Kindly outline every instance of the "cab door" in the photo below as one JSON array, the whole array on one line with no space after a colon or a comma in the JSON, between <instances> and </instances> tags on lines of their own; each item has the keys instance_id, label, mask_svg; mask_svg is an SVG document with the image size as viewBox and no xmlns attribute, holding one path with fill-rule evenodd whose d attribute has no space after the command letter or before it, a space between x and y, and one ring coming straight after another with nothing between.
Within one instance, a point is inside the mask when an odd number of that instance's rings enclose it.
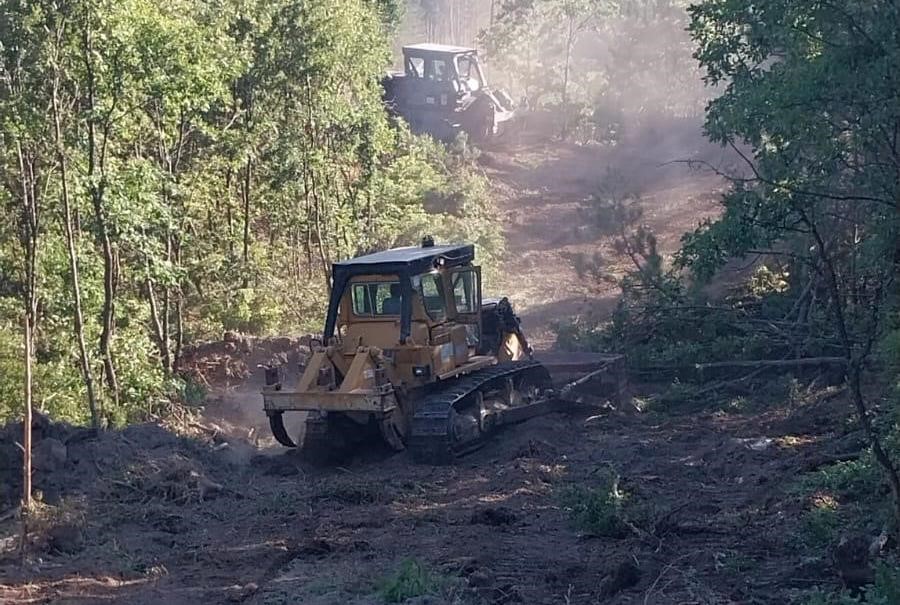
<instances>
[{"instance_id":1,"label":"cab door","mask_svg":"<svg viewBox=\"0 0 900 605\"><path fill-rule=\"evenodd\" d=\"M481 334L481 312L482 288L480 267L468 266L450 270L449 289L454 322L464 325L466 332L466 342L469 348L477 348Z\"/></svg>"}]
</instances>

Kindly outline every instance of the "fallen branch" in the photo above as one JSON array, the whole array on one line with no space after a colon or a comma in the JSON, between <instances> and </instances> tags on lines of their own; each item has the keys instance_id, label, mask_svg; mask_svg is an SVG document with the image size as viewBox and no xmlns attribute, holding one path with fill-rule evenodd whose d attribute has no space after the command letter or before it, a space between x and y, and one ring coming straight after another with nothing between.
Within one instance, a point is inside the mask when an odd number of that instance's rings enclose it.
<instances>
[{"instance_id":1,"label":"fallen branch","mask_svg":"<svg viewBox=\"0 0 900 605\"><path fill-rule=\"evenodd\" d=\"M826 366L847 367L847 358L840 356L824 356L822 357L794 358L771 360L736 360L730 361L676 365L657 365L628 369L629 373L640 375L661 375L669 373L690 373L701 374L706 370L737 368L763 369Z\"/></svg>"},{"instance_id":2,"label":"fallen branch","mask_svg":"<svg viewBox=\"0 0 900 605\"><path fill-rule=\"evenodd\" d=\"M766 368L762 367L750 372L739 378L732 380L719 382L699 390L692 396L697 397L713 392L730 388L752 379L762 373Z\"/></svg>"},{"instance_id":3,"label":"fallen branch","mask_svg":"<svg viewBox=\"0 0 900 605\"><path fill-rule=\"evenodd\" d=\"M679 556L674 559L664 567L657 577L648 589L645 594L643 602L643 605L649 605L651 596L656 589L657 586L663 577L671 570L675 568L675 564L695 554L692 550Z\"/></svg>"},{"instance_id":4,"label":"fallen branch","mask_svg":"<svg viewBox=\"0 0 900 605\"><path fill-rule=\"evenodd\" d=\"M709 369L734 367L755 368L788 367L818 366L821 365L836 365L847 366L847 359L844 357L814 357L810 358L783 359L777 360L741 360L695 364L693 367L700 372Z\"/></svg>"},{"instance_id":5,"label":"fallen branch","mask_svg":"<svg viewBox=\"0 0 900 605\"><path fill-rule=\"evenodd\" d=\"M570 392L577 387L588 382L598 376L609 372L609 368L605 365L603 367L589 373L574 381L567 384L560 389L559 397L565 397Z\"/></svg>"},{"instance_id":6,"label":"fallen branch","mask_svg":"<svg viewBox=\"0 0 900 605\"><path fill-rule=\"evenodd\" d=\"M821 454L807 461L801 468L801 472L806 473L811 473L817 471L823 467L845 462L858 460L862 455L863 451L858 451L841 454Z\"/></svg>"},{"instance_id":7,"label":"fallen branch","mask_svg":"<svg viewBox=\"0 0 900 605\"><path fill-rule=\"evenodd\" d=\"M8 520L13 518L17 515L19 511L19 507L16 507L0 515L0 524Z\"/></svg>"}]
</instances>

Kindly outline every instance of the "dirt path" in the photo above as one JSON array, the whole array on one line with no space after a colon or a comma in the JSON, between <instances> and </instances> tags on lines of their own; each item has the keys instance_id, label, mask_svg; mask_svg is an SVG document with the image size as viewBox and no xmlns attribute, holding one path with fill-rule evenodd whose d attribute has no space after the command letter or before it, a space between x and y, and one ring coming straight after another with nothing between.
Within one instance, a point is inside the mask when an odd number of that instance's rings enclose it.
<instances>
[{"instance_id":1,"label":"dirt path","mask_svg":"<svg viewBox=\"0 0 900 605\"><path fill-rule=\"evenodd\" d=\"M507 261L498 280L488 286L492 294L509 296L522 317L526 331L538 349L552 348L555 338L552 324L584 313L607 314L616 300L615 288L579 276L575 268L579 257L591 259L599 253L605 270L618 274L627 260L614 249L615 236L599 233L590 218L591 197L604 189L623 195L634 194L645 211L642 221L658 236L660 251L669 255L678 249L680 236L717 211L716 199L723 189L723 181L711 174L696 170L679 161L703 160L720 165L727 156L702 138L698 121L642 131L614 146L587 146L535 140L501 144L496 150L485 152L481 161L492 183L493 194L503 216L507 243Z\"/></svg>"},{"instance_id":2,"label":"dirt path","mask_svg":"<svg viewBox=\"0 0 900 605\"><path fill-rule=\"evenodd\" d=\"M83 443L71 454L83 465L101 464L105 473L84 487L88 518L83 548L74 554L48 554L25 570L8 561L0 567L0 603L228 603L379 604L379 583L410 557L425 564L441 581L443 596L408 603L585 603L784 603L790 590L828 580L828 567L810 559L796 546L794 532L802 505L790 491L796 474L817 461L818 450L834 436L842 420L836 414L823 422L821 412L801 408L750 415L711 414L677 417L586 412L552 416L514 427L455 467L434 468L412 464L404 454L390 457L373 452L332 469L311 468L291 452L268 455L232 439L226 447L217 438L181 439L148 425L105 436L101 443ZM619 475L628 528L614 537L592 537L574 524L560 502L570 485L593 487L610 468ZM222 486L201 498L195 482L161 489L166 470L181 466Z\"/></svg>"}]
</instances>

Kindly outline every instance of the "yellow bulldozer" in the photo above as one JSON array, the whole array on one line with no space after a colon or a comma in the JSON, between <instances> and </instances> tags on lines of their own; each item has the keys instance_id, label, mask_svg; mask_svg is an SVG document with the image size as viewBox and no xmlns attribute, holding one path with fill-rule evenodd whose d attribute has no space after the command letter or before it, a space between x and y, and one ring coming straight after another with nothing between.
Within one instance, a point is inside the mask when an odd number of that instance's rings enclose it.
<instances>
[{"instance_id":1,"label":"yellow bulldozer","mask_svg":"<svg viewBox=\"0 0 900 605\"><path fill-rule=\"evenodd\" d=\"M284 387L281 367L267 368L263 394L264 408L277 441L290 448L298 445L288 432L282 415L288 411L308 411L301 448L312 457L320 458L351 443L377 435L394 451L408 449L416 460L443 465L478 447L500 426L561 409L577 388L591 382L591 391L616 398L624 387L623 357L614 355L548 356L544 364L537 360L507 299L482 301L481 274L473 245L435 245L431 238L425 238L421 246L391 249L335 263L332 268L332 290L322 339L313 343L298 383L290 391ZM561 385L552 378L578 378Z\"/></svg>"}]
</instances>

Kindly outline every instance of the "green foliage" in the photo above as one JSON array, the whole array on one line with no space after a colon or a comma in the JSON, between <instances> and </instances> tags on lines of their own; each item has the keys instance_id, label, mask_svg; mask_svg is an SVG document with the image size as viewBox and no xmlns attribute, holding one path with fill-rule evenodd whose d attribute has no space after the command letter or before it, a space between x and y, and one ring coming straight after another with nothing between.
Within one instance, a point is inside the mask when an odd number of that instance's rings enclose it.
<instances>
[{"instance_id":1,"label":"green foliage","mask_svg":"<svg viewBox=\"0 0 900 605\"><path fill-rule=\"evenodd\" d=\"M868 372L884 370L882 382L894 382L894 362L890 358L898 308L896 281L900 273L896 244L900 237L900 166L897 162L896 132L900 129L900 78L895 67L900 57L900 40L896 35L900 7L892 2L844 2L837 8L829 3L739 0L706 0L690 7L690 30L697 47L695 55L705 70L707 82L720 87L721 94L709 104L705 128L710 139L730 148L743 160L744 170L729 176L733 185L723 199L723 213L686 236L679 262L701 280L710 280L729 258L765 253L784 258L782 268L755 281L773 300L792 290L803 292L792 309L799 322L820 324L805 340L846 357L849 390L871 445L887 452L878 460L896 484L899 458L879 441L892 430L876 411L865 410L868 398L862 383ZM888 361L881 366L873 361L888 352Z\"/></svg>"},{"instance_id":2,"label":"green foliage","mask_svg":"<svg viewBox=\"0 0 900 605\"><path fill-rule=\"evenodd\" d=\"M433 571L424 563L415 559L405 559L400 564L399 568L392 574L380 582L378 588L378 595L387 603L401 603L411 598L422 596L439 594L447 584L447 579L441 575Z\"/></svg>"},{"instance_id":3,"label":"green foliage","mask_svg":"<svg viewBox=\"0 0 900 605\"><path fill-rule=\"evenodd\" d=\"M800 520L798 531L799 538L806 548L813 552L825 553L827 549L835 546L840 536L841 531L847 527L848 519L843 513L835 508L827 506L817 506L804 513Z\"/></svg>"},{"instance_id":4,"label":"green foliage","mask_svg":"<svg viewBox=\"0 0 900 605\"><path fill-rule=\"evenodd\" d=\"M808 493L821 490L834 495L844 501L854 501L863 498L870 498L881 491L883 484L883 479L877 464L870 453L866 453L861 459L839 462L828 466L810 475L804 476L799 482L799 489Z\"/></svg>"},{"instance_id":5,"label":"green foliage","mask_svg":"<svg viewBox=\"0 0 900 605\"><path fill-rule=\"evenodd\" d=\"M207 394L207 389L203 384L192 378L187 377L182 380L178 386L179 399L189 406L199 406L205 401Z\"/></svg>"},{"instance_id":6,"label":"green foliage","mask_svg":"<svg viewBox=\"0 0 900 605\"><path fill-rule=\"evenodd\" d=\"M627 533L623 511L627 496L619 489L619 477L613 472L607 472L599 477L595 486L576 484L564 487L559 494L560 504L578 529L591 535L618 538Z\"/></svg>"},{"instance_id":7,"label":"green foliage","mask_svg":"<svg viewBox=\"0 0 900 605\"><path fill-rule=\"evenodd\" d=\"M657 249L654 235L640 226L629 230L621 225L617 249L631 259L631 265L620 275L612 275L597 268L605 266L602 258L583 260L575 265L582 276L613 284L620 288L621 295L610 319L599 322L583 316L557 325L557 343L563 348L571 350L615 351L627 354L628 364L635 369L690 369L691 365L724 360L749 360L773 358L788 352L795 346L764 321L778 313L787 314L796 302L797 292L789 288L779 273L763 266L725 300L715 302L704 290L687 287L683 274L675 268L667 267ZM620 220L625 212L636 218L641 215L638 209L603 205L597 219L607 224L610 214ZM822 342L811 340L803 343L806 354L813 355L821 352ZM681 376L688 379L709 378L688 373Z\"/></svg>"},{"instance_id":8,"label":"green foliage","mask_svg":"<svg viewBox=\"0 0 900 605\"><path fill-rule=\"evenodd\" d=\"M797 537L807 548L824 556L832 548L838 543L841 537L850 533L860 533L876 535L890 524L891 513L883 473L870 452L865 452L859 459L832 464L798 479L791 490L806 501L808 506L797 529Z\"/></svg>"},{"instance_id":9,"label":"green foliage","mask_svg":"<svg viewBox=\"0 0 900 605\"><path fill-rule=\"evenodd\" d=\"M800 264L827 262L837 278L837 291L831 293L832 303L845 306L849 331L869 330L873 305L880 312L886 291L881 284L897 271L894 250L900 222L897 210L898 168L881 160L892 155L891 131L900 121L897 103L873 103L872 99L896 98L898 87L895 66L900 54L894 31L899 8L888 2L851 2L844 11L804 3L776 2L763 5L747 0L709 0L691 7L691 31L697 46L696 56L706 70L708 82L724 86L723 93L710 104L705 127L711 139L726 146L744 142L752 146L752 157L746 156L749 177L740 174L724 200L724 214L685 238L681 263L706 279L729 258L778 245Z\"/></svg>"},{"instance_id":10,"label":"green foliage","mask_svg":"<svg viewBox=\"0 0 900 605\"><path fill-rule=\"evenodd\" d=\"M0 203L5 211L20 208L22 166L31 161L41 177L39 301L35 379L38 406L75 423L88 418L74 327L75 306L64 225L63 192L68 192L87 355L107 423L119 423L141 418L174 397L198 398L174 373L179 352L193 340L219 338L226 329L261 334L320 330L331 262L367 251L416 242L428 232L443 240L474 240L485 263L494 261L502 249L502 235L485 182L470 153L448 151L390 122L382 106L380 81L390 57L388 33L400 17L401 3L388 0L236 1L179 0L168 2L102 0L90 3L0 1L0 73L5 84L0 93ZM15 211L0 215L0 422L19 413L22 388L22 307L24 270ZM110 315L109 354L119 381L115 390L105 372L104 317ZM55 120L59 120L60 146L54 145Z\"/></svg>"},{"instance_id":11,"label":"green foliage","mask_svg":"<svg viewBox=\"0 0 900 605\"><path fill-rule=\"evenodd\" d=\"M856 605L860 604L877 605L892 605L900 602L900 567L892 566L888 564L880 564L876 570L875 583L864 588L861 594L853 594L848 591L835 592L817 589L803 601L804 605Z\"/></svg>"}]
</instances>

